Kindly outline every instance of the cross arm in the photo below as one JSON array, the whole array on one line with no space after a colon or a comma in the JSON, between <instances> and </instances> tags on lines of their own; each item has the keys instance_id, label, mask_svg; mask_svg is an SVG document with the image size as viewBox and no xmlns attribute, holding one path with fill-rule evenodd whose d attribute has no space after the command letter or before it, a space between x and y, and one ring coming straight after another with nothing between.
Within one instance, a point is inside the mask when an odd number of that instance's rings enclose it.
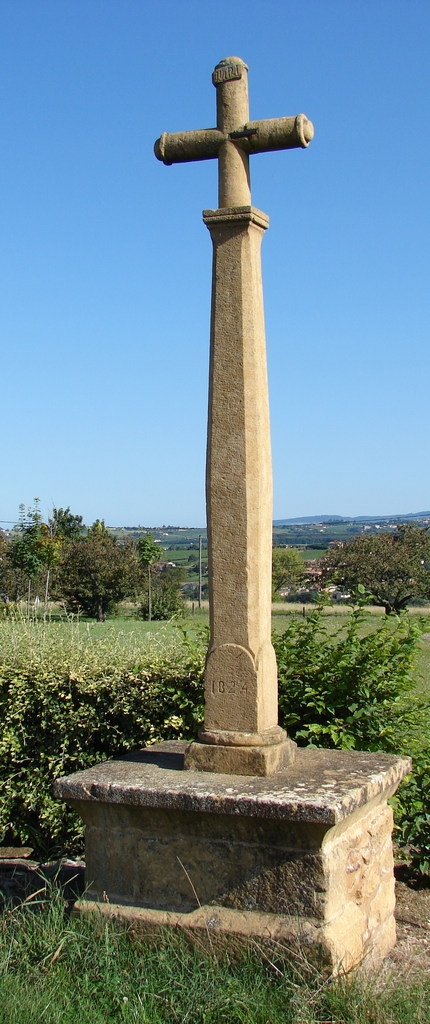
<instances>
[{"instance_id":1,"label":"cross arm","mask_svg":"<svg viewBox=\"0 0 430 1024\"><path fill-rule=\"evenodd\" d=\"M154 150L156 157L168 166L174 163L217 158L222 142L231 141L247 154L295 148L306 148L314 135L313 123L303 114L295 116L247 122L233 131L226 133L215 128L175 133L163 133L155 143Z\"/></svg>"},{"instance_id":2,"label":"cross arm","mask_svg":"<svg viewBox=\"0 0 430 1024\"><path fill-rule=\"evenodd\" d=\"M237 144L242 149L249 154L256 152L265 152L285 149L300 148L307 148L314 135L314 128L312 122L303 114L294 116L247 122L241 130L230 133L229 138Z\"/></svg>"},{"instance_id":3,"label":"cross arm","mask_svg":"<svg viewBox=\"0 0 430 1024\"><path fill-rule=\"evenodd\" d=\"M163 133L154 145L154 152L157 158L166 165L171 165L172 163L211 159L217 157L220 145L227 138L219 129L214 128L174 133Z\"/></svg>"}]
</instances>

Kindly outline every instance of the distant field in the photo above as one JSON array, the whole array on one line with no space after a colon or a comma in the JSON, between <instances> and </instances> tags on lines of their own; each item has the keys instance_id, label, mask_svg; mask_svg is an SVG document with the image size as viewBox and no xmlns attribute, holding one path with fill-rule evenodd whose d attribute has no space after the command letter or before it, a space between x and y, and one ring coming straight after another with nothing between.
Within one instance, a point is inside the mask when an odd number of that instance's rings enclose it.
<instances>
[{"instance_id":1,"label":"distant field","mask_svg":"<svg viewBox=\"0 0 430 1024\"><path fill-rule=\"evenodd\" d=\"M402 522L402 517L382 518L378 522L374 519L355 521L332 521L305 523L292 523L282 526L278 524L273 527L273 542L274 546L291 545L306 545L320 552L307 557L320 557L331 541L348 541L365 532L375 533L379 530L395 530L398 523ZM186 548L190 543L198 546L200 535L206 545L207 532L205 527L187 527L167 526L150 528L139 526L123 528L111 528L111 532L121 538L132 537L136 539L149 531L162 546L178 549ZM418 526L427 526L429 519L427 513L423 513L423 518L417 517L414 520Z\"/></svg>"},{"instance_id":2,"label":"distant field","mask_svg":"<svg viewBox=\"0 0 430 1024\"><path fill-rule=\"evenodd\" d=\"M300 556L304 561L313 560L318 560L322 558L326 552L326 549L316 548L302 548L298 550Z\"/></svg>"},{"instance_id":3,"label":"distant field","mask_svg":"<svg viewBox=\"0 0 430 1024\"><path fill-rule=\"evenodd\" d=\"M188 547L172 548L159 545L163 548L161 557L163 561L173 561L177 566L185 567L190 564L198 563L199 554L198 547L192 548ZM202 549L202 559L203 563L207 563L207 550L204 546Z\"/></svg>"}]
</instances>

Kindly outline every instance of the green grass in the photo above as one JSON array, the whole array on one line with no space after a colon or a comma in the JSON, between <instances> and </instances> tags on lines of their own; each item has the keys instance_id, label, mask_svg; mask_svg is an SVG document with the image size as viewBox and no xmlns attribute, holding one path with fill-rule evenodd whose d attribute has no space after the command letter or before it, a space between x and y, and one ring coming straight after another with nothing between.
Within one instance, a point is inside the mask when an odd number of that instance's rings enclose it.
<instances>
[{"instance_id":1,"label":"green grass","mask_svg":"<svg viewBox=\"0 0 430 1024\"><path fill-rule=\"evenodd\" d=\"M6 661L12 644L16 653L21 647L23 660L32 649L36 637L36 647L42 651L55 645L63 655L74 651L78 659L91 649L99 655L105 645L109 657L130 656L131 661L139 659L145 652L145 658L157 650L175 648L179 637L178 629L185 630L191 638L209 624L208 601L203 601L201 610L194 601L194 613L190 612L193 602L187 602L185 616L166 622L154 621L150 623L130 616L128 605L124 604L119 615L103 623L81 620L71 617L44 623L10 622L0 623L0 658ZM415 670L417 688L422 692L430 691L430 639L423 639L420 643ZM272 625L276 633L282 633L292 616L302 616L302 606L297 603L277 602L272 605ZM328 605L323 611L328 632L335 632L345 621L351 610L347 605ZM370 629L384 618L383 608L372 607L367 610L365 628ZM428 606L422 608L411 607L408 614L422 616L430 634L430 611ZM306 613L310 614L313 605L306 605Z\"/></svg>"},{"instance_id":2,"label":"green grass","mask_svg":"<svg viewBox=\"0 0 430 1024\"><path fill-rule=\"evenodd\" d=\"M0 920L0 1024L133 1024L223 1024L313 1024L328 1021L339 1024L428 1024L430 1017L430 979L424 974L398 980L387 971L371 977L358 973L335 980L309 962L306 950L289 951L253 943L241 952L189 944L183 936L167 931L150 940L140 938L130 929L92 917L67 918L60 894L53 893L47 901L34 909L31 905L5 912Z\"/></svg>"}]
</instances>

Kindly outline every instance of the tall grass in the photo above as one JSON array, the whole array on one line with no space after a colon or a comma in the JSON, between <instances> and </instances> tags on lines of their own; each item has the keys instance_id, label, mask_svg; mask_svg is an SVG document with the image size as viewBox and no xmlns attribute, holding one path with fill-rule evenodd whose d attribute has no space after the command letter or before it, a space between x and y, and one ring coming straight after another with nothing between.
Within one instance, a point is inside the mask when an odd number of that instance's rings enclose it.
<instances>
[{"instance_id":1,"label":"tall grass","mask_svg":"<svg viewBox=\"0 0 430 1024\"><path fill-rule=\"evenodd\" d=\"M320 1021L347 1024L428 1024L430 1017L430 981L428 976L410 975L399 985L393 974L385 971L383 978L361 974L332 979L308 961L305 951L297 950L295 955L279 946L252 943L241 951L213 950L189 944L183 936L167 931L148 941L123 926L95 918L68 918L59 892L38 904L37 899L26 906L6 912L0 920L0 1024L113 1024L117 1022L147 1024L315 1024Z\"/></svg>"}]
</instances>

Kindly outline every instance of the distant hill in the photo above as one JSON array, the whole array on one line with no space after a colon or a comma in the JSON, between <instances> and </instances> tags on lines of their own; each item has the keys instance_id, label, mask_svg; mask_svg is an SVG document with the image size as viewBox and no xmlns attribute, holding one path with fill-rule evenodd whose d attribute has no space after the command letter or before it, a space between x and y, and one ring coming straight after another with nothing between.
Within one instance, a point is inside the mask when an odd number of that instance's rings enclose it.
<instances>
[{"instance_id":1,"label":"distant hill","mask_svg":"<svg viewBox=\"0 0 430 1024\"><path fill-rule=\"evenodd\" d=\"M364 523L403 522L411 520L423 520L430 519L430 511L424 512L392 515L372 516L361 516L351 517L336 515L322 515L276 520L274 520L273 526L278 527L292 525L302 525L306 524L313 525L321 523Z\"/></svg>"},{"instance_id":2,"label":"distant hill","mask_svg":"<svg viewBox=\"0 0 430 1024\"><path fill-rule=\"evenodd\" d=\"M300 517L288 519L276 520L272 521L274 526L299 525L307 524L311 525L321 523L326 523L345 522L349 521L346 517L335 515L323 515L317 516Z\"/></svg>"}]
</instances>

